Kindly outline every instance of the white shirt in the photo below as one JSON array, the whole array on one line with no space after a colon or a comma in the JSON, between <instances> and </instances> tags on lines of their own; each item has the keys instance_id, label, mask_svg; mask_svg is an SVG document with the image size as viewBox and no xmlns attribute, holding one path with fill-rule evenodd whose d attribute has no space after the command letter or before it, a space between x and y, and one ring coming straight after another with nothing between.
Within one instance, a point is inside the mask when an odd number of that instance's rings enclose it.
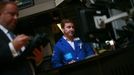
<instances>
[{"instance_id":1,"label":"white shirt","mask_svg":"<svg viewBox=\"0 0 134 75\"><path fill-rule=\"evenodd\" d=\"M69 43L71 47L75 50L75 48L74 41L66 40L68 39L64 36L62 37Z\"/></svg>"},{"instance_id":2,"label":"white shirt","mask_svg":"<svg viewBox=\"0 0 134 75\"><path fill-rule=\"evenodd\" d=\"M9 47L13 56L14 57L18 56L20 53L21 52L17 52L14 47L12 43L10 42L9 43ZM13 41L13 40L9 33L7 32L9 31L0 24L0 28L7 36L10 40L11 41ZM32 70L33 75L35 75L35 72L33 67L31 63L29 63ZM25 49L24 45L21 49L21 51L24 51Z\"/></svg>"}]
</instances>

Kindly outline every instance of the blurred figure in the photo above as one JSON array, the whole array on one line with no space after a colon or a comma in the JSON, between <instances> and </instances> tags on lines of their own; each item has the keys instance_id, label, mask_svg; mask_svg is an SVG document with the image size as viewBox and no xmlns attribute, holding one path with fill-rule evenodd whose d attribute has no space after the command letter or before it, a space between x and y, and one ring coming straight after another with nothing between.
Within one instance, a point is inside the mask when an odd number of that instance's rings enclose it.
<instances>
[{"instance_id":1,"label":"blurred figure","mask_svg":"<svg viewBox=\"0 0 134 75\"><path fill-rule=\"evenodd\" d=\"M16 26L16 22L18 17L18 10L17 5L13 2L0 2L0 60L1 58L0 63L0 67L1 67L0 71L0 75L35 75L34 71L33 64L31 64L31 60L27 59L28 54L28 50L26 50L26 46L29 41L30 37L23 34L16 36L12 33L12 32ZM34 54L38 54L37 53L37 49L35 49ZM35 61L38 62L38 61L39 60ZM33 58L36 59L38 58ZM34 55L36 56L38 55Z\"/></svg>"},{"instance_id":2,"label":"blurred figure","mask_svg":"<svg viewBox=\"0 0 134 75\"><path fill-rule=\"evenodd\" d=\"M61 22L61 27L64 35L59 39L59 41L55 44L53 53L52 58L52 66L55 68L60 67L66 64L71 64L78 61L84 60L87 56L94 55L95 53L94 51L89 44L90 43L85 43L80 40L79 38L75 38L74 36L75 32L75 26L73 21L68 19L63 19Z\"/></svg>"}]
</instances>

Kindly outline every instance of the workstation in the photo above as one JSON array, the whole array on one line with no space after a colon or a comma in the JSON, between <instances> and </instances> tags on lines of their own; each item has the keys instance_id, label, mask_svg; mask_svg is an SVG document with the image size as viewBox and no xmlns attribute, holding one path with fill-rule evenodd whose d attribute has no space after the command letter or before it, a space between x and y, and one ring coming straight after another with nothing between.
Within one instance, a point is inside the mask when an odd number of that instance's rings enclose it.
<instances>
[{"instance_id":1,"label":"workstation","mask_svg":"<svg viewBox=\"0 0 134 75\"><path fill-rule=\"evenodd\" d=\"M19 13L17 25L14 31L16 35L17 34L24 34L31 37L32 39L29 44L30 45L29 49L31 50L37 46L43 45L43 58L40 63L36 65L35 70L37 75L77 75L111 75L134 75L134 62L133 58L134 54L134 20L134 1L132 0L10 0L12 1L16 1L18 4L19 9ZM65 18L70 18L74 20L76 24L75 37L79 37L79 38L82 42L90 44L91 47L95 54L87 56L82 61L74 62L70 64L66 64L60 67L54 68L52 64L52 58L54 55L54 47L56 43L59 39L64 33L62 29L60 28L61 26L61 21ZM83 43L82 45L80 41L80 44L78 44L81 50ZM70 54L65 56L71 58ZM63 46L66 48L64 44L62 47L63 49ZM70 33L74 34L73 32Z\"/></svg>"},{"instance_id":2,"label":"workstation","mask_svg":"<svg viewBox=\"0 0 134 75\"><path fill-rule=\"evenodd\" d=\"M132 24L132 28L133 28L133 24L132 23L128 25L128 22L126 21L129 16L129 19L131 14L132 16L132 12L133 8L129 7L129 4L126 3L126 6L124 7L121 6L126 2L125 0L121 3L117 3L121 1L115 1L114 0L115 4L109 1L105 1L103 2L107 4L101 4L101 1L96 2L97 5L90 3L92 4L88 7L84 8L79 6L79 4L73 4L72 2L72 6L74 6L74 8L73 7L71 8L76 10L74 11L67 9L72 13L68 14L63 14L60 16L65 17L70 16L76 19L76 20L78 24L78 31L77 31L83 41L90 42L92 43L92 45L96 51L98 53L94 56L90 56L86 59L82 61L67 65L64 66L59 68L51 69L47 69L46 71L42 71L40 74L42 75L43 73L53 75L73 75L75 74L80 75L84 74L85 75L90 75L88 74L95 75L132 75L134 74L133 70L134 68L133 61L134 63L133 56L133 42L132 40L133 36L133 29L130 28ZM60 8L66 8L64 9L70 8L71 4L70 6L66 6L66 4L70 4L65 1L58 6ZM61 13L64 12L68 11L67 10L61 9ZM132 31L132 33L130 30L129 32L129 27ZM76 14L73 13L77 13L77 17ZM66 7L61 7L64 6ZM131 38L131 42L130 40Z\"/></svg>"},{"instance_id":3,"label":"workstation","mask_svg":"<svg viewBox=\"0 0 134 75\"><path fill-rule=\"evenodd\" d=\"M88 58L82 61L67 65L64 66L59 68L51 69L47 69L45 72L45 70L39 73L42 75L44 74L57 75L73 75L75 74L80 75L84 74L85 75L90 75L88 74L95 75L133 75L134 73L133 71L134 67L133 53L134 53L133 49L134 49L133 45L130 46L125 48L118 49L114 51L107 51L95 56L91 57Z\"/></svg>"},{"instance_id":4,"label":"workstation","mask_svg":"<svg viewBox=\"0 0 134 75\"><path fill-rule=\"evenodd\" d=\"M130 47L126 48L115 51L102 53L101 55L90 58L85 60L81 62L75 63L71 65L68 65L58 69L59 70L59 74L61 75L65 74L63 75L73 75L75 74L80 75L82 74L87 75L91 74L92 75L108 75L106 74L113 75L124 75L129 74L127 75L132 75L134 74L133 71L134 66L133 63L134 62L133 59L133 47Z\"/></svg>"}]
</instances>

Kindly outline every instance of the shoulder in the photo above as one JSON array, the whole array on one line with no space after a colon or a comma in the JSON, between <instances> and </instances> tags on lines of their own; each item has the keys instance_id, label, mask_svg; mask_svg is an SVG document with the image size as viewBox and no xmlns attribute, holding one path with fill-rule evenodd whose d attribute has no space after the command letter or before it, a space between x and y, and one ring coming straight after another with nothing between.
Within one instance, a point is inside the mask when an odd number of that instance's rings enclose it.
<instances>
[{"instance_id":1,"label":"shoulder","mask_svg":"<svg viewBox=\"0 0 134 75\"><path fill-rule=\"evenodd\" d=\"M0 34L4 34L4 33L0 28Z\"/></svg>"},{"instance_id":2,"label":"shoulder","mask_svg":"<svg viewBox=\"0 0 134 75\"><path fill-rule=\"evenodd\" d=\"M6 34L0 29L0 38L4 38L3 39L7 38Z\"/></svg>"},{"instance_id":3,"label":"shoulder","mask_svg":"<svg viewBox=\"0 0 134 75\"><path fill-rule=\"evenodd\" d=\"M80 42L82 43L81 39L78 37L77 37L73 39L75 40L73 41Z\"/></svg>"},{"instance_id":4,"label":"shoulder","mask_svg":"<svg viewBox=\"0 0 134 75\"><path fill-rule=\"evenodd\" d=\"M64 40L62 36L56 43L54 47L61 46L64 42Z\"/></svg>"},{"instance_id":5,"label":"shoulder","mask_svg":"<svg viewBox=\"0 0 134 75\"><path fill-rule=\"evenodd\" d=\"M77 37L73 39L76 41L81 40L79 39L81 38Z\"/></svg>"}]
</instances>

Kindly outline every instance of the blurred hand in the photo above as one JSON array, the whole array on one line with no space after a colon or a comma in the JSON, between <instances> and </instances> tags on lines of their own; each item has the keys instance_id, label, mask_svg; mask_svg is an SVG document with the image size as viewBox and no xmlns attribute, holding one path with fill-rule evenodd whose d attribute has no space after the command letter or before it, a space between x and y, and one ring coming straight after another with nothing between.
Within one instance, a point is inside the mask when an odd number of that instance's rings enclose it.
<instances>
[{"instance_id":1,"label":"blurred hand","mask_svg":"<svg viewBox=\"0 0 134 75\"><path fill-rule=\"evenodd\" d=\"M27 59L31 59L34 60L37 65L38 65L42 62L43 58L43 51L42 53L43 48L42 45L39 49L37 48L34 49L32 53L33 53L33 56L27 57Z\"/></svg>"},{"instance_id":2,"label":"blurred hand","mask_svg":"<svg viewBox=\"0 0 134 75\"><path fill-rule=\"evenodd\" d=\"M27 44L30 38L30 37L23 34L16 36L16 38L12 41L13 45L16 50L20 50L21 48Z\"/></svg>"},{"instance_id":3,"label":"blurred hand","mask_svg":"<svg viewBox=\"0 0 134 75\"><path fill-rule=\"evenodd\" d=\"M43 60L43 54L42 49L40 50L36 48L35 48L33 52L34 56L33 60L34 59L37 65L38 64Z\"/></svg>"},{"instance_id":4,"label":"blurred hand","mask_svg":"<svg viewBox=\"0 0 134 75\"><path fill-rule=\"evenodd\" d=\"M67 63L69 64L71 64L77 61L73 60L69 62Z\"/></svg>"}]
</instances>

